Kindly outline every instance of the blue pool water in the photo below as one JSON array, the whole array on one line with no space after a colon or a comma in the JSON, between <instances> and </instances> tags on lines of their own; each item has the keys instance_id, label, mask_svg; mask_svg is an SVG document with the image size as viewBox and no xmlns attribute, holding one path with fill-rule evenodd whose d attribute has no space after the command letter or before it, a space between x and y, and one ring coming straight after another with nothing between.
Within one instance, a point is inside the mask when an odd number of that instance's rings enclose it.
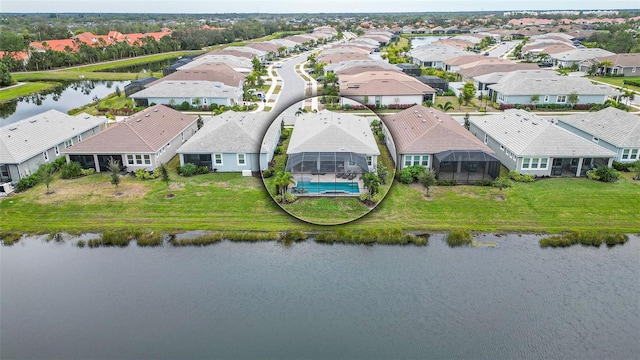
<instances>
[{"instance_id":1,"label":"blue pool water","mask_svg":"<svg viewBox=\"0 0 640 360\"><path fill-rule=\"evenodd\" d=\"M297 183L297 189L305 189L307 193L321 193L329 191L342 191L348 193L356 193L354 194L360 193L358 183L342 182L312 182L305 181Z\"/></svg>"}]
</instances>

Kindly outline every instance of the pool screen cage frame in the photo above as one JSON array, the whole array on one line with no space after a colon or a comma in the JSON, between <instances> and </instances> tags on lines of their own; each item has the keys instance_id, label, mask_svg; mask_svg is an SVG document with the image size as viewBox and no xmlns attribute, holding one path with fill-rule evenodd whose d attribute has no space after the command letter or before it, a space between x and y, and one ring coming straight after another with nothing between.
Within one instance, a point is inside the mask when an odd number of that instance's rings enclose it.
<instances>
[{"instance_id":1,"label":"pool screen cage frame","mask_svg":"<svg viewBox=\"0 0 640 360\"><path fill-rule=\"evenodd\" d=\"M296 184L292 189L292 192L298 194L306 194L310 193L319 194L346 194L357 195L360 190L356 186L359 184L360 178L364 173L370 173L366 155L360 153L346 152L302 152L288 155L285 171L291 173ZM358 190L358 192L351 192L343 191L346 183ZM318 184L315 188L299 184L305 182L314 182ZM334 183L333 187L327 183ZM320 183L325 184L321 187Z\"/></svg>"}]
</instances>

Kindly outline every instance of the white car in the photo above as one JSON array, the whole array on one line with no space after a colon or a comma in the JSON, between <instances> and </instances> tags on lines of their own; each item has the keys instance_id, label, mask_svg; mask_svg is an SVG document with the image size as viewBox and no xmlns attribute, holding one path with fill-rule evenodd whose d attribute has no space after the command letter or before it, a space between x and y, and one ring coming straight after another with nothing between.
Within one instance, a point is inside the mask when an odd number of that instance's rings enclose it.
<instances>
[{"instance_id":1,"label":"white car","mask_svg":"<svg viewBox=\"0 0 640 360\"><path fill-rule=\"evenodd\" d=\"M276 62L274 66L277 68L281 68L282 67L282 63L278 62L277 64Z\"/></svg>"}]
</instances>

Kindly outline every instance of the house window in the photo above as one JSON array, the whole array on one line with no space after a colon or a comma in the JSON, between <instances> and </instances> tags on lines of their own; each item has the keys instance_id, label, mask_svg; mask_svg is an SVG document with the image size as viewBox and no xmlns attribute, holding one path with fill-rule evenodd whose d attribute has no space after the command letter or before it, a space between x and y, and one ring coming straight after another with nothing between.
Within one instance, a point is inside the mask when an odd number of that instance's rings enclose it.
<instances>
[{"instance_id":1,"label":"house window","mask_svg":"<svg viewBox=\"0 0 640 360\"><path fill-rule=\"evenodd\" d=\"M425 167L429 167L429 156L427 155L405 155L405 159L404 163L405 167L416 165L420 165Z\"/></svg>"},{"instance_id":2,"label":"house window","mask_svg":"<svg viewBox=\"0 0 640 360\"><path fill-rule=\"evenodd\" d=\"M629 159L630 149L624 149L622 155L621 159L626 160L628 160Z\"/></svg>"},{"instance_id":3,"label":"house window","mask_svg":"<svg viewBox=\"0 0 640 360\"><path fill-rule=\"evenodd\" d=\"M64 147L67 148L73 145L73 140L71 139L67 140L66 140L64 144Z\"/></svg>"},{"instance_id":4,"label":"house window","mask_svg":"<svg viewBox=\"0 0 640 360\"><path fill-rule=\"evenodd\" d=\"M566 103L566 96L564 95L558 95L557 97L557 101L555 102L560 103Z\"/></svg>"},{"instance_id":5,"label":"house window","mask_svg":"<svg viewBox=\"0 0 640 360\"><path fill-rule=\"evenodd\" d=\"M59 156L60 155L60 151L59 146L55 146L54 149L56 156Z\"/></svg>"},{"instance_id":6,"label":"house window","mask_svg":"<svg viewBox=\"0 0 640 360\"><path fill-rule=\"evenodd\" d=\"M488 136L486 133L484 136L484 144L487 144L488 142Z\"/></svg>"},{"instance_id":7,"label":"house window","mask_svg":"<svg viewBox=\"0 0 640 360\"><path fill-rule=\"evenodd\" d=\"M130 165L151 165L150 155L144 155L139 154L135 155L126 155L127 159L127 164Z\"/></svg>"},{"instance_id":8,"label":"house window","mask_svg":"<svg viewBox=\"0 0 640 360\"><path fill-rule=\"evenodd\" d=\"M547 102L549 102L549 95L545 95L544 100L545 104Z\"/></svg>"},{"instance_id":9,"label":"house window","mask_svg":"<svg viewBox=\"0 0 640 360\"><path fill-rule=\"evenodd\" d=\"M636 160L640 158L640 150L638 149L632 149L630 155L630 159L632 160Z\"/></svg>"},{"instance_id":10,"label":"house window","mask_svg":"<svg viewBox=\"0 0 640 360\"><path fill-rule=\"evenodd\" d=\"M49 158L48 151L44 151L46 152L43 152L44 161L47 162L49 161Z\"/></svg>"},{"instance_id":11,"label":"house window","mask_svg":"<svg viewBox=\"0 0 640 360\"><path fill-rule=\"evenodd\" d=\"M214 164L217 165L223 165L223 159L222 154L218 153L216 154L214 154Z\"/></svg>"},{"instance_id":12,"label":"house window","mask_svg":"<svg viewBox=\"0 0 640 360\"><path fill-rule=\"evenodd\" d=\"M367 165L370 166L372 166L372 156L366 156L367 161Z\"/></svg>"},{"instance_id":13,"label":"house window","mask_svg":"<svg viewBox=\"0 0 640 360\"><path fill-rule=\"evenodd\" d=\"M237 165L239 165L244 166L246 163L245 154L237 154Z\"/></svg>"},{"instance_id":14,"label":"house window","mask_svg":"<svg viewBox=\"0 0 640 360\"><path fill-rule=\"evenodd\" d=\"M79 135L77 135L77 141L80 142L82 141L82 137L79 133Z\"/></svg>"},{"instance_id":15,"label":"house window","mask_svg":"<svg viewBox=\"0 0 640 360\"><path fill-rule=\"evenodd\" d=\"M548 158L523 158L521 169L532 169L543 170L547 169L548 165Z\"/></svg>"}]
</instances>

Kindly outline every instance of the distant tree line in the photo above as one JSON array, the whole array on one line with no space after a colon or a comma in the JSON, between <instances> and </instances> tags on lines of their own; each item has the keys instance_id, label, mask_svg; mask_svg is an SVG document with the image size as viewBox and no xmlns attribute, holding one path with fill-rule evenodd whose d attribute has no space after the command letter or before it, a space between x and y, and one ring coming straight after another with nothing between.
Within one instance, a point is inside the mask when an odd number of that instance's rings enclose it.
<instances>
[{"instance_id":1,"label":"distant tree line","mask_svg":"<svg viewBox=\"0 0 640 360\"><path fill-rule=\"evenodd\" d=\"M640 52L640 41L638 37L640 32L636 30L640 22L630 22L622 24L613 24L606 27L605 31L596 31L582 44L588 47L597 47L616 53L636 53Z\"/></svg>"}]
</instances>

